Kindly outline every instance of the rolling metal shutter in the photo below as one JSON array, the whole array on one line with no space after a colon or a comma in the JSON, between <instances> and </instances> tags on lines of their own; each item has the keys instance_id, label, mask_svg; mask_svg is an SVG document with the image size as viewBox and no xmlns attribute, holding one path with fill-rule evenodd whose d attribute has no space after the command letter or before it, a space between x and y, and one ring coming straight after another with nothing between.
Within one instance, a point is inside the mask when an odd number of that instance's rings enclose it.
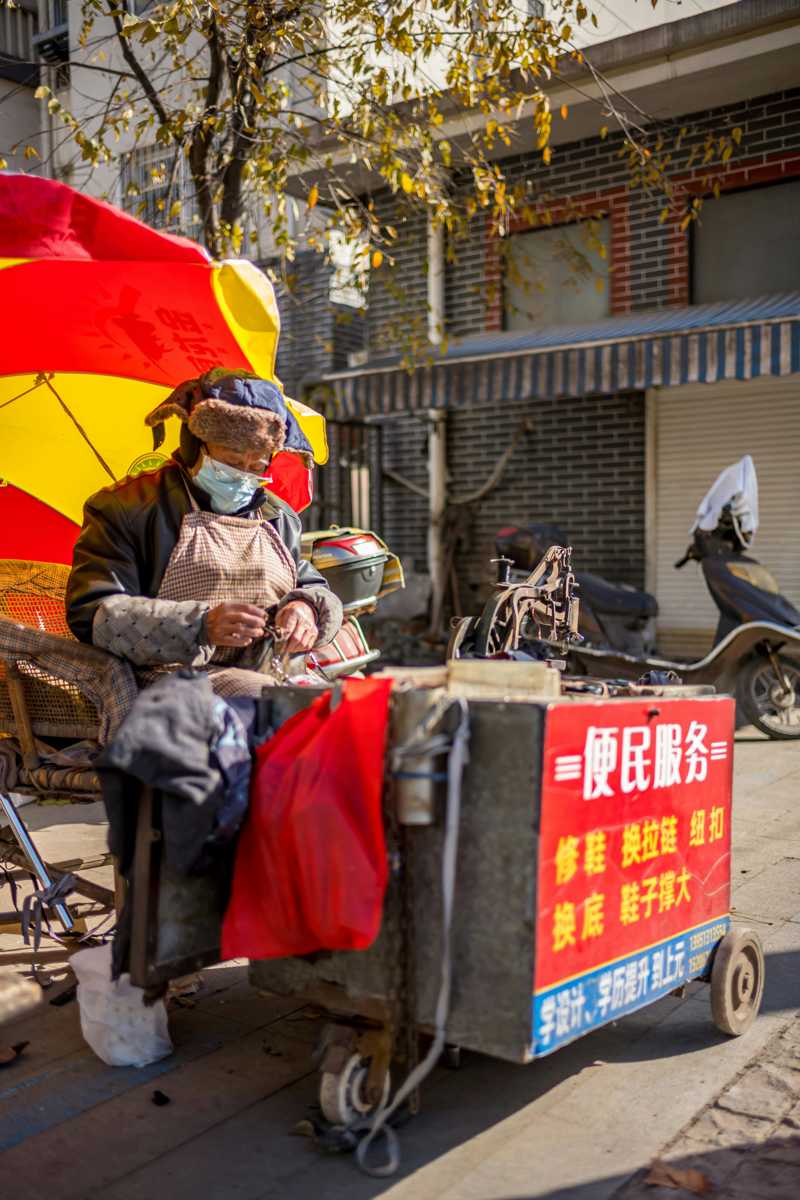
<instances>
[{"instance_id":1,"label":"rolling metal shutter","mask_svg":"<svg viewBox=\"0 0 800 1200\"><path fill-rule=\"evenodd\" d=\"M688 531L700 500L723 468L748 453L753 457L759 485L760 523L753 547L753 555L774 573L784 594L800 606L800 375L785 379L769 378L658 389L655 394L654 433L648 472L654 467L651 557L655 577L648 580L659 601L659 645L668 653L680 652L700 656L710 648L718 617L698 564L689 562L680 572L673 568L689 542Z\"/></svg>"}]
</instances>

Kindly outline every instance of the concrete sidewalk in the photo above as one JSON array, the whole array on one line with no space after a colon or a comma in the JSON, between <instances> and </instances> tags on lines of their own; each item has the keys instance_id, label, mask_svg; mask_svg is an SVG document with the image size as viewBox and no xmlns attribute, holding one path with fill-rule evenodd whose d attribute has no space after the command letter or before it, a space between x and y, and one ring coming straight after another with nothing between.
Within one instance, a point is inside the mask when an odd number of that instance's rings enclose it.
<instances>
[{"instance_id":1,"label":"concrete sidewalk","mask_svg":"<svg viewBox=\"0 0 800 1200\"><path fill-rule=\"evenodd\" d=\"M651 1186L659 1170L646 1169L615 1193L615 1200L677 1200L694 1195L710 1194L717 1200L797 1200L800 1195L800 1017L795 1016L723 1091L661 1152L660 1161L666 1164L673 1186Z\"/></svg>"},{"instance_id":2,"label":"concrete sidewalk","mask_svg":"<svg viewBox=\"0 0 800 1200\"><path fill-rule=\"evenodd\" d=\"M291 1132L317 1100L318 1079L311 1060L316 1024L289 1002L263 998L248 988L244 968L230 963L206 972L207 988L170 1018L176 1054L143 1071L107 1069L81 1039L76 1003L52 1007L2 1031L4 1042L31 1041L23 1057L0 1073L0 1173L13 1181L16 1200L283 1200L568 1200L608 1200L622 1189L626 1200L685 1200L689 1193L644 1187L642 1173L656 1159L697 1159L708 1177L745 1182L731 1197L744 1200L751 1162L783 1172L787 1138L775 1134L797 1116L791 1108L735 1113L738 1081L764 1082L761 1066L774 1062L774 1077L794 1081L794 1069L781 1055L786 1030L800 1004L800 746L739 735L735 753L734 838L734 919L759 930L767 953L763 1012L746 1036L731 1040L714 1029L707 986L692 984L684 999L671 997L601 1030L526 1068L468 1054L460 1071L438 1070L424 1090L422 1113L401 1132L402 1172L390 1180L360 1175L351 1156L329 1157ZM84 808L63 813L43 808L30 815L44 854L57 860L71 855L81 825L81 845L102 839L101 814ZM0 936L12 961L23 957L9 935ZM170 1097L170 1105L156 1108L151 1100L155 1087ZM728 1132L716 1127L723 1111Z\"/></svg>"}]
</instances>

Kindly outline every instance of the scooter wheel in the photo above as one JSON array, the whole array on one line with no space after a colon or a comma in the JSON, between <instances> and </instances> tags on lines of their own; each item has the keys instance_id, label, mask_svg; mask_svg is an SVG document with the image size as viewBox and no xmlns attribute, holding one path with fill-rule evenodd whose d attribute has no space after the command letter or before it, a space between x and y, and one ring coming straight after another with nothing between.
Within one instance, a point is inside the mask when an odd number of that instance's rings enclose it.
<instances>
[{"instance_id":1,"label":"scooter wheel","mask_svg":"<svg viewBox=\"0 0 800 1200\"><path fill-rule=\"evenodd\" d=\"M719 1031L732 1036L740 1036L751 1026L759 1011L763 995L765 976L765 962L762 944L757 934L749 929L727 933L715 951L711 975L711 1000L712 1018Z\"/></svg>"},{"instance_id":2,"label":"scooter wheel","mask_svg":"<svg viewBox=\"0 0 800 1200\"><path fill-rule=\"evenodd\" d=\"M740 705L748 721L771 738L782 740L800 739L800 663L782 656L778 659L785 681L780 679L771 660L766 657L759 656L750 660L741 671L738 681L738 697Z\"/></svg>"}]
</instances>

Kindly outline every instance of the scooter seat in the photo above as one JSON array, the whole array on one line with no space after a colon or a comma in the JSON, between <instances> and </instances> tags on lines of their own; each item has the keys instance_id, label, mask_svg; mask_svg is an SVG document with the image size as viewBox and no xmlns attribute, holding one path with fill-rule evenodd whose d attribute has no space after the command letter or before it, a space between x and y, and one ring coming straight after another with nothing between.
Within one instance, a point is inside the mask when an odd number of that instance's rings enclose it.
<instances>
[{"instance_id":1,"label":"scooter seat","mask_svg":"<svg viewBox=\"0 0 800 1200\"><path fill-rule=\"evenodd\" d=\"M577 572L576 577L580 590L579 594L595 612L626 617L649 618L658 616L658 606L655 597L646 592L622 585L616 585L601 577L590 573Z\"/></svg>"}]
</instances>

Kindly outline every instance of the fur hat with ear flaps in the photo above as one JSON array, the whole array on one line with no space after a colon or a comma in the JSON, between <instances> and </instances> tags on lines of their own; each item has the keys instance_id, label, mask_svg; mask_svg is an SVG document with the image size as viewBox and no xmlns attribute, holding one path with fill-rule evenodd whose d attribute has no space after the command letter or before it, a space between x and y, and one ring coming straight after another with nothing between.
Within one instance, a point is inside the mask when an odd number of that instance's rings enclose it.
<instances>
[{"instance_id":1,"label":"fur hat with ear flaps","mask_svg":"<svg viewBox=\"0 0 800 1200\"><path fill-rule=\"evenodd\" d=\"M215 368L199 378L182 383L155 409L146 417L146 424L154 429L154 447L158 448L164 440L164 421L171 416L177 416L200 442L218 444L237 452L251 451L262 452L267 459L284 448L301 454L309 468L313 462L311 447L292 413L288 409L280 389L273 383L244 372Z\"/></svg>"}]
</instances>

